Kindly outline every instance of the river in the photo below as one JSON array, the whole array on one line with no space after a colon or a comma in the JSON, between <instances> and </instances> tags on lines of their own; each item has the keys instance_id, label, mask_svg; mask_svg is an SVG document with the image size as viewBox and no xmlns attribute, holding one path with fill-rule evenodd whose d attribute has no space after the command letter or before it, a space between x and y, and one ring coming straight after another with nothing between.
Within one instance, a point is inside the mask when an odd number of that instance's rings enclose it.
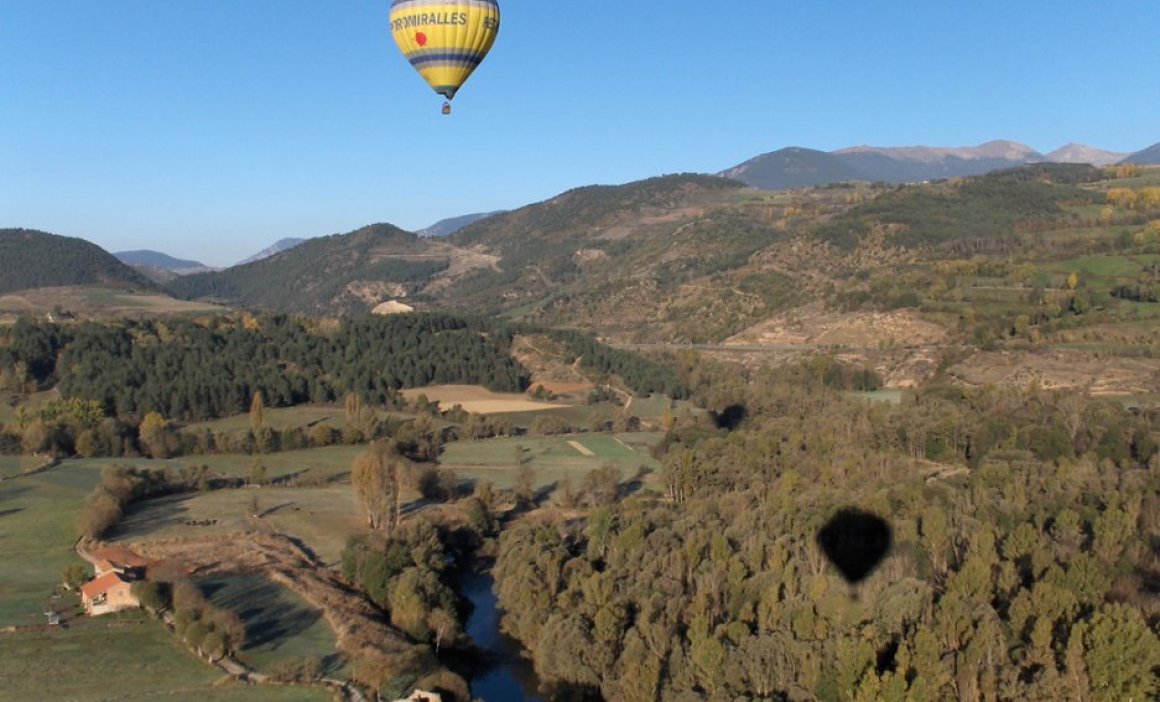
<instances>
[{"instance_id":1,"label":"river","mask_svg":"<svg viewBox=\"0 0 1160 702\"><path fill-rule=\"evenodd\" d=\"M496 659L494 665L474 677L470 683L472 696L485 702L544 702L538 691L539 685L531 662L519 656L520 648L518 642L500 632L500 612L497 605L497 597L492 590L493 580L489 573L468 573L460 580L461 594L472 602L474 609L467 623L467 633L479 648L489 651Z\"/></svg>"}]
</instances>

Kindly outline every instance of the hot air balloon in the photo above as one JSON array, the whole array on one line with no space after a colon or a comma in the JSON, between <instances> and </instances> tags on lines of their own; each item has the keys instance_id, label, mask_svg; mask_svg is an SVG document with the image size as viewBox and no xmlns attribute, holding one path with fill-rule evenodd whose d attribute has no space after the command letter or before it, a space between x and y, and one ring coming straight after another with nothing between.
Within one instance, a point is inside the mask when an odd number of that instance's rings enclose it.
<instances>
[{"instance_id":1,"label":"hot air balloon","mask_svg":"<svg viewBox=\"0 0 1160 702\"><path fill-rule=\"evenodd\" d=\"M447 100L443 106L443 114L450 114L450 101L487 54L496 40L500 22L500 12L497 0L393 0L390 15L392 35L400 50L427 83Z\"/></svg>"}]
</instances>

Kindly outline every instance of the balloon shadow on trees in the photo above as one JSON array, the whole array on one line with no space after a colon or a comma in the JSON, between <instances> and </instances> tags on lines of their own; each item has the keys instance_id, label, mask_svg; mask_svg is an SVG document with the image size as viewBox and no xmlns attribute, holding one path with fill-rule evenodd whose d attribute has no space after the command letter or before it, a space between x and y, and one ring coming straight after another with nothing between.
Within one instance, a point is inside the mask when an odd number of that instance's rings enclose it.
<instances>
[{"instance_id":1,"label":"balloon shadow on trees","mask_svg":"<svg viewBox=\"0 0 1160 702\"><path fill-rule=\"evenodd\" d=\"M739 404L735 404L727 407L719 412L711 410L710 415L717 428L731 432L739 429L746 419L748 415L748 409L744 406Z\"/></svg>"},{"instance_id":2,"label":"balloon shadow on trees","mask_svg":"<svg viewBox=\"0 0 1160 702\"><path fill-rule=\"evenodd\" d=\"M851 585L857 585L875 571L889 553L893 539L891 527L885 520L874 514L854 508L844 508L832 517L817 533L817 543L829 560L839 571L844 579Z\"/></svg>"}]
</instances>

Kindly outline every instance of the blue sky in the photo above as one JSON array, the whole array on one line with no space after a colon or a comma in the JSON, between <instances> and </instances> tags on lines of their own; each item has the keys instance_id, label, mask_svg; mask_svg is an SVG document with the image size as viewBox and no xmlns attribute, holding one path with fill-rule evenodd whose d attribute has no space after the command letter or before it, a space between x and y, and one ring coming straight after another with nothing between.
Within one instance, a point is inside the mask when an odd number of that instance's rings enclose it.
<instances>
[{"instance_id":1,"label":"blue sky","mask_svg":"<svg viewBox=\"0 0 1160 702\"><path fill-rule=\"evenodd\" d=\"M1046 0L949 2L726 0L709 3L637 1L583 3L501 0L504 21L494 51L456 97L453 117L439 115L440 102L398 53L387 30L388 0L0 0L0 227L21 226L89 239L110 250L148 248L217 265L231 264L280 238L339 234L376 221L416 230L446 216L526 205L583 184L624 182L671 172L721 170L758 154L794 144L826 150L859 144L961 146L999 138L1016 140L1046 152L1073 140L1117 151L1135 151L1160 141L1160 4Z\"/></svg>"}]
</instances>

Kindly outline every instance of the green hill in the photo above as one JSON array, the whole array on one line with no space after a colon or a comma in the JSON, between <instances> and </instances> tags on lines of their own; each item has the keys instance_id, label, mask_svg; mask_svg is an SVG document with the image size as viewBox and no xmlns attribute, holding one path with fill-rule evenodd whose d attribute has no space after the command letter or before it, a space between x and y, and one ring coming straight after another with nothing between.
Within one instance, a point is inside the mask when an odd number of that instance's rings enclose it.
<instances>
[{"instance_id":1,"label":"green hill","mask_svg":"<svg viewBox=\"0 0 1160 702\"><path fill-rule=\"evenodd\" d=\"M45 287L99 284L115 288L156 290L156 285L98 246L82 239L60 236L36 230L20 229L0 229L0 293Z\"/></svg>"},{"instance_id":2,"label":"green hill","mask_svg":"<svg viewBox=\"0 0 1160 702\"><path fill-rule=\"evenodd\" d=\"M220 271L189 275L173 281L168 286L176 297L211 301L262 310L322 315L367 311L386 299L402 297L448 265L448 256L415 235L387 224L374 224L349 233L311 239L289 250L268 258Z\"/></svg>"}]
</instances>

